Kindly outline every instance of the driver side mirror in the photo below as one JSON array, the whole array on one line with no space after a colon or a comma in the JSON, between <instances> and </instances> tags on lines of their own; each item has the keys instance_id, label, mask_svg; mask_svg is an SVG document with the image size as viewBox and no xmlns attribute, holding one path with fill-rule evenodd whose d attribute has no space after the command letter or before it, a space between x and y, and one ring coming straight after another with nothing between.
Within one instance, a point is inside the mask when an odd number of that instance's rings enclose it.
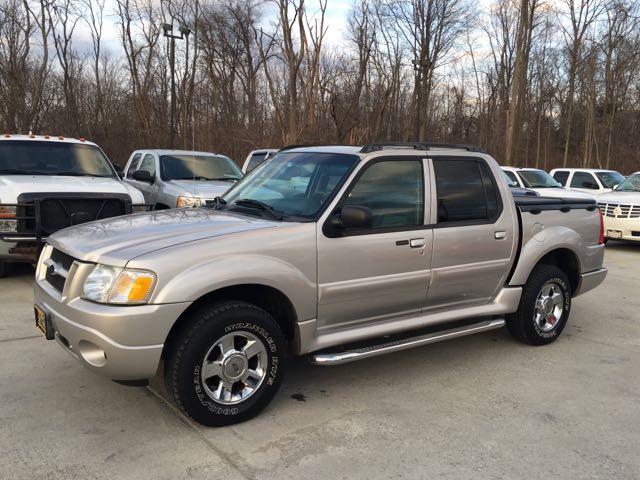
<instances>
[{"instance_id":1,"label":"driver side mirror","mask_svg":"<svg viewBox=\"0 0 640 480\"><path fill-rule=\"evenodd\" d=\"M147 183L152 183L154 180L154 176L151 175L148 171L144 170L137 170L132 173L132 178L139 181Z\"/></svg>"},{"instance_id":2,"label":"driver side mirror","mask_svg":"<svg viewBox=\"0 0 640 480\"><path fill-rule=\"evenodd\" d=\"M352 229L365 229L373 227L373 215L370 209L364 206L348 205L343 207L340 213L333 216L331 220L331 225L335 228L343 229L347 228Z\"/></svg>"}]
</instances>

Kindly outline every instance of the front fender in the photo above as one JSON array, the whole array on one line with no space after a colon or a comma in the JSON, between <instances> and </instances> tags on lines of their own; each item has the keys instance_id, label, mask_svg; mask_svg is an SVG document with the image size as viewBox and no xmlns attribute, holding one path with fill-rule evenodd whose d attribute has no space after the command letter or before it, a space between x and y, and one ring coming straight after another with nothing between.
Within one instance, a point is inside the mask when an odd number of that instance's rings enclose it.
<instances>
[{"instance_id":1,"label":"front fender","mask_svg":"<svg viewBox=\"0 0 640 480\"><path fill-rule=\"evenodd\" d=\"M525 284L532 270L547 253L558 249L566 249L571 251L576 255L581 271L584 258L584 253L588 248L583 239L577 232L567 227L561 226L553 226L542 228L526 241L521 250L517 265L508 285L515 286Z\"/></svg>"},{"instance_id":2,"label":"front fender","mask_svg":"<svg viewBox=\"0 0 640 480\"><path fill-rule=\"evenodd\" d=\"M163 303L192 302L211 292L227 287L237 285L258 284L274 288L283 293L291 302L296 312L299 322L316 317L316 308L317 287L315 282L292 264L278 258L257 254L237 254L213 259L189 267L158 287L151 303Z\"/></svg>"}]
</instances>

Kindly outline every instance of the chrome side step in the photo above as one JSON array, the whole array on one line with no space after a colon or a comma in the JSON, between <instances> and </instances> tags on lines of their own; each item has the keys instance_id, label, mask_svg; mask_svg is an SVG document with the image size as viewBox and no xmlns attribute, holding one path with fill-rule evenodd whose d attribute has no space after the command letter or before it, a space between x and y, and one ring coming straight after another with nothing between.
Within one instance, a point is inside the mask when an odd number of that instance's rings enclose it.
<instances>
[{"instance_id":1,"label":"chrome side step","mask_svg":"<svg viewBox=\"0 0 640 480\"><path fill-rule=\"evenodd\" d=\"M408 349L424 345L491 330L499 328L505 325L505 319L495 319L493 320L488 320L465 326L408 338L341 352L333 353L326 353L310 354L310 362L317 365L337 365L389 353Z\"/></svg>"}]
</instances>

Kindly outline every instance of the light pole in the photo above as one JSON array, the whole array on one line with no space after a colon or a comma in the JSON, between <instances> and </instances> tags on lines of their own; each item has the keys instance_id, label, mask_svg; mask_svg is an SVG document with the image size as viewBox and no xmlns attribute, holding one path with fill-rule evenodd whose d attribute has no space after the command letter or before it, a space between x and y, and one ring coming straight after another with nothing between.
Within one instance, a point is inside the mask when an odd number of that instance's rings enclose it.
<instances>
[{"instance_id":1,"label":"light pole","mask_svg":"<svg viewBox=\"0 0 640 480\"><path fill-rule=\"evenodd\" d=\"M174 33L174 25L165 23L162 25L163 35L169 39L170 47L170 61L171 83L170 119L170 129L169 134L170 144L170 148L175 148L175 120L176 108L175 75L175 40L187 39L192 30L182 25L178 27L178 34Z\"/></svg>"}]
</instances>

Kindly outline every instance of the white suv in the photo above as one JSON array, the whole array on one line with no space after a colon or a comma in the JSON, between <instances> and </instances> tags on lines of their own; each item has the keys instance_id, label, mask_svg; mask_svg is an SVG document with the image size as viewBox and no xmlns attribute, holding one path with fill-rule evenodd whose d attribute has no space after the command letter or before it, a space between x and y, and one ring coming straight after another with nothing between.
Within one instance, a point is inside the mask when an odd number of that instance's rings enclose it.
<instances>
[{"instance_id":1,"label":"white suv","mask_svg":"<svg viewBox=\"0 0 640 480\"><path fill-rule=\"evenodd\" d=\"M550 175L567 189L593 194L600 194L610 192L618 185L622 183L626 178L617 171L602 169L570 168L559 168L551 170Z\"/></svg>"},{"instance_id":2,"label":"white suv","mask_svg":"<svg viewBox=\"0 0 640 480\"><path fill-rule=\"evenodd\" d=\"M522 168L501 166L502 170L509 179L520 188L525 188L530 189L545 197L566 198L594 198L593 196L584 193L571 191L566 189L545 171L533 168Z\"/></svg>"},{"instance_id":3,"label":"white suv","mask_svg":"<svg viewBox=\"0 0 640 480\"><path fill-rule=\"evenodd\" d=\"M113 166L104 153L95 143L62 137L5 134L0 139L0 277L6 273L8 262L28 262L35 263L47 237L61 229L87 222L146 210L142 192L120 180Z\"/></svg>"},{"instance_id":4,"label":"white suv","mask_svg":"<svg viewBox=\"0 0 640 480\"><path fill-rule=\"evenodd\" d=\"M612 191L598 196L597 200L603 214L605 237L615 239L635 241L640 241L640 172L636 172L630 176Z\"/></svg>"}]
</instances>

